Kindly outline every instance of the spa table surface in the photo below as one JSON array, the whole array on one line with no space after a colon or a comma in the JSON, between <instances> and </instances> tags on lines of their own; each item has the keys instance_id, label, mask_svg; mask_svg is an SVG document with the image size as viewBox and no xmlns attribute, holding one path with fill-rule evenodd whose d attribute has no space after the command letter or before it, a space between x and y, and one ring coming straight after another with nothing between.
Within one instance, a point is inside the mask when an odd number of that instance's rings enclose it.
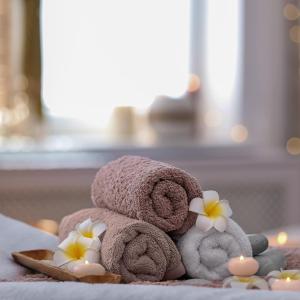
<instances>
[{"instance_id":1,"label":"spa table surface","mask_svg":"<svg viewBox=\"0 0 300 300\"><path fill-rule=\"evenodd\" d=\"M251 290L226 289L190 286L170 286L137 284L120 284L116 285L104 284L91 284L68 282L40 281L22 282L17 279L23 276L26 276L27 270L14 264L9 254L11 251L27 250L31 248L43 248L54 249L58 242L56 237L49 235L18 221L11 219L0 214L0 227L6 230L1 230L0 241L0 282L0 299L7 300L15 299L24 300L36 300L40 299L49 300L56 299L91 300L106 299L110 300L119 299L141 300L152 299L171 299L175 300L190 299L215 299L222 300L237 299L278 300L283 299L300 300L300 293L294 292L278 292Z\"/></svg>"}]
</instances>

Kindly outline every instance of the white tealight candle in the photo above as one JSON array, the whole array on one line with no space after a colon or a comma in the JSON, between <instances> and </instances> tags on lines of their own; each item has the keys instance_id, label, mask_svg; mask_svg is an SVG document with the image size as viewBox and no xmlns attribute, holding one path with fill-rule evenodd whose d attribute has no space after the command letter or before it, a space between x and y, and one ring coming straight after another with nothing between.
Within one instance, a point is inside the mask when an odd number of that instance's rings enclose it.
<instances>
[{"instance_id":1,"label":"white tealight candle","mask_svg":"<svg viewBox=\"0 0 300 300\"><path fill-rule=\"evenodd\" d=\"M247 257L241 256L239 257L233 258L229 260L228 265L228 269L230 273L236 276L251 276L255 274L258 270L259 269L259 265L257 261L252 257Z\"/></svg>"},{"instance_id":2,"label":"white tealight candle","mask_svg":"<svg viewBox=\"0 0 300 300\"><path fill-rule=\"evenodd\" d=\"M285 290L296 291L300 291L300 280L296 280L292 279L289 277L285 278L287 279L275 279L271 287L273 291L274 290Z\"/></svg>"},{"instance_id":3,"label":"white tealight candle","mask_svg":"<svg viewBox=\"0 0 300 300\"><path fill-rule=\"evenodd\" d=\"M81 277L94 275L98 276L103 275L105 274L105 270L103 266L101 264L93 263L88 263L87 261L83 264L79 264L74 266L71 271L78 277Z\"/></svg>"}]
</instances>

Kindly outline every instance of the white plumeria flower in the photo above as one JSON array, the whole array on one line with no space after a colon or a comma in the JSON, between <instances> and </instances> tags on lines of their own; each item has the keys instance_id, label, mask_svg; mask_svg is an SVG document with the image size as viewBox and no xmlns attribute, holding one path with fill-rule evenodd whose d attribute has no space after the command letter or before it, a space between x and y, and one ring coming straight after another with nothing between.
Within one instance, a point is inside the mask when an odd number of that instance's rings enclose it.
<instances>
[{"instance_id":1,"label":"white plumeria flower","mask_svg":"<svg viewBox=\"0 0 300 300\"><path fill-rule=\"evenodd\" d=\"M53 257L53 261L55 265L60 267L64 266L68 266L68 269L72 265L76 264L80 264L88 262L91 263L99 263L100 247L100 240L88 238L85 237L76 231L71 231L67 238L59 244L58 248L55 252Z\"/></svg>"},{"instance_id":2,"label":"white plumeria flower","mask_svg":"<svg viewBox=\"0 0 300 300\"><path fill-rule=\"evenodd\" d=\"M291 280L300 280L300 270L280 270L282 271L274 270L276 271L272 271L268 274L266 278L271 286L275 280L278 279L282 279L284 280L289 278Z\"/></svg>"},{"instance_id":3,"label":"white plumeria flower","mask_svg":"<svg viewBox=\"0 0 300 300\"><path fill-rule=\"evenodd\" d=\"M99 222L92 222L91 218L90 217L83 222L79 224L76 225L76 230L83 236L87 238L96 239L98 240L100 235L104 232L107 228L106 224Z\"/></svg>"},{"instance_id":4,"label":"white plumeria flower","mask_svg":"<svg viewBox=\"0 0 300 300\"><path fill-rule=\"evenodd\" d=\"M229 287L233 288L246 289L255 289L268 290L269 288L268 283L264 279L257 276L243 277L236 276L232 276L225 279L222 286L227 288Z\"/></svg>"},{"instance_id":5,"label":"white plumeria flower","mask_svg":"<svg viewBox=\"0 0 300 300\"><path fill-rule=\"evenodd\" d=\"M232 215L232 211L227 200L219 200L219 194L215 191L203 191L203 198L195 198L191 201L189 206L189 210L198 214L199 214L196 221L196 226L200 228L203 231L207 231L213 227L219 231L224 232L227 226L227 219Z\"/></svg>"}]
</instances>

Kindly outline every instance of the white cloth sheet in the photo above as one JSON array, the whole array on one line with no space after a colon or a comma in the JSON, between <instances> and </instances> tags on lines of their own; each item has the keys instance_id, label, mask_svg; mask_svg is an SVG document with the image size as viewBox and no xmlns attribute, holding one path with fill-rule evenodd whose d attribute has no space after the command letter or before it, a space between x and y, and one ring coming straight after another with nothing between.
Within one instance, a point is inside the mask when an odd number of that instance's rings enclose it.
<instances>
[{"instance_id":1,"label":"white cloth sheet","mask_svg":"<svg viewBox=\"0 0 300 300\"><path fill-rule=\"evenodd\" d=\"M294 292L274 292L266 291L229 289L203 288L188 286L169 286L137 285L121 284L117 285L101 284L89 284L69 282L2 282L0 285L0 299L7 300L58 300L62 299L83 300L98 300L102 299L111 300L115 300L126 299L131 300L170 299L175 300L190 299L205 300L209 299L228 300L236 299L247 300L284 300L282 299L296 300L300 300L300 293ZM10 251L27 250L37 248L43 248L54 249L57 244L57 238L40 231L20 222L6 217L0 214L0 226L1 230L0 239L0 276L14 276L17 274L22 275L26 270L14 263L10 258Z\"/></svg>"}]
</instances>

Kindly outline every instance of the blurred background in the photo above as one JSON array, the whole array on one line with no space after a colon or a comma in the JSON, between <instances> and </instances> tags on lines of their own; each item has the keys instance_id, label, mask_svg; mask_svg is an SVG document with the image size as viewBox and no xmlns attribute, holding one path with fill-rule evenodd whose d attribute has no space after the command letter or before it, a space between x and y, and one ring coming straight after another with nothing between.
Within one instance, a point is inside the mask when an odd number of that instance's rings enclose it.
<instances>
[{"instance_id":1,"label":"blurred background","mask_svg":"<svg viewBox=\"0 0 300 300\"><path fill-rule=\"evenodd\" d=\"M198 178L204 190L213 189L229 200L234 210L234 218L249 232L284 228L300 221L300 0L151 0L0 0L0 212L53 232L57 231L57 224L63 216L78 209L91 206L90 185L97 169L110 160L125 154L137 154L168 162L183 168Z\"/></svg>"}]
</instances>

